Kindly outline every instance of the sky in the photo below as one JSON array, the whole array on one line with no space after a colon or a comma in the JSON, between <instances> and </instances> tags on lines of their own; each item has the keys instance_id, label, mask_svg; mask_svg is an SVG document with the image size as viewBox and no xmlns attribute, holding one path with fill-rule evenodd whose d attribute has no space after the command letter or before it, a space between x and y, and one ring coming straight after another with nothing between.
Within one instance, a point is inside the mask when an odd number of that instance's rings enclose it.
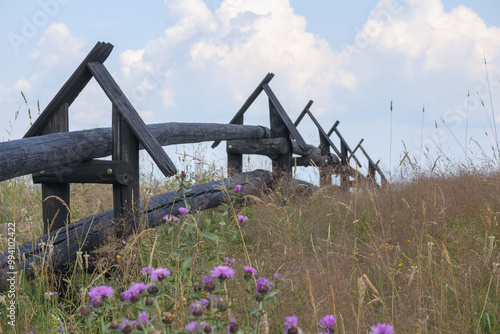
<instances>
[{"instance_id":1,"label":"sky","mask_svg":"<svg viewBox=\"0 0 500 334\"><path fill-rule=\"evenodd\" d=\"M221 0L111 1L40 0L31 2L0 1L0 116L3 120L0 132L0 141L20 139L30 126L29 109L33 120L37 115L37 104L44 108L96 43L102 41L113 44L114 48L105 65L146 123L179 122L205 122L228 123L246 99L269 71L276 74L270 85L293 122L310 99L315 101L310 110L327 131L338 120L338 128L352 149L363 138L363 147L387 174L395 175L405 154L423 166L450 160L462 162L490 159L498 155L497 128L500 122L500 1L405 0L355 1L318 0ZM70 107L70 130L111 126L111 104L93 80ZM267 100L263 93L245 115L245 124L269 125ZM319 144L318 132L310 120L304 119L298 129L307 143ZM225 165L223 147L214 151L206 145L207 155ZM168 155L176 155L180 148L166 148ZM360 153L356 154L366 167L367 162ZM338 144L340 140L332 134L333 143Z\"/></svg>"}]
</instances>

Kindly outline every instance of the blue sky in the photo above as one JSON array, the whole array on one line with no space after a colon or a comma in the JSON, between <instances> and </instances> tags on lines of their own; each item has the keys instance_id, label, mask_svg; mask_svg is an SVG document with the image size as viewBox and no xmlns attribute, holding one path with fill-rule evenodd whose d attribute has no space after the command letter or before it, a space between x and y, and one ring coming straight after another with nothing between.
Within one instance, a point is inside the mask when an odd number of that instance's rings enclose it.
<instances>
[{"instance_id":1,"label":"blue sky","mask_svg":"<svg viewBox=\"0 0 500 334\"><path fill-rule=\"evenodd\" d=\"M277 74L270 84L293 121L310 98L315 101L311 110L327 130L337 119L341 122L339 128L352 147L363 137L364 146L375 161L380 159L382 168L387 171L392 167L394 174L404 152L426 164L426 151L431 162L439 156L460 160L465 160L465 152L474 159L492 156L500 102L500 1L387 0L375 1L232 0L102 1L43 0L28 2L0 2L0 115L4 119L0 140L20 139L30 124L20 90L26 94L30 108L35 111L37 100L44 107L98 40L109 42L116 46L105 64L147 123L195 121L227 123L268 71ZM110 104L94 82L87 87L71 108L70 129L92 128L110 125ZM260 97L245 119L245 123L267 125L266 100ZM311 122L303 121L299 129L308 143L318 144L317 132ZM483 57L488 61L489 89ZM392 100L392 144L389 107ZM223 151L217 150L212 156L223 159ZM18 108L20 116L13 122Z\"/></svg>"}]
</instances>

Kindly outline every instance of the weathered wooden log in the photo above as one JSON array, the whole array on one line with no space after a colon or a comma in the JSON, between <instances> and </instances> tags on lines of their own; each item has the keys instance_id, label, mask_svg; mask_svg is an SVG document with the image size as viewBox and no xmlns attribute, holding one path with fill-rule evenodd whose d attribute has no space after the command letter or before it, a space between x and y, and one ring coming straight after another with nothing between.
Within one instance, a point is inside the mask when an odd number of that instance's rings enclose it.
<instances>
[{"instance_id":1,"label":"weathered wooden log","mask_svg":"<svg viewBox=\"0 0 500 334\"><path fill-rule=\"evenodd\" d=\"M54 268L59 268L65 265L67 261L75 258L77 251L88 253L102 244L113 234L114 228L113 211L111 210L78 221L70 224L65 228L53 231L37 239L18 246L16 250L15 269L9 269L9 252L5 251L0 254L0 287L5 287L7 278L11 276L9 272L24 270L25 275L28 279L34 277L37 265L42 263L49 264ZM253 172L239 174L234 177L199 185L193 186L186 196L188 203L192 206L192 210L202 210L218 206L228 200L226 189L232 190L236 184L242 185L241 195L255 194L270 186L272 181L272 176L270 172L258 170ZM154 227L164 223L162 217L168 214L179 215L178 208L184 206L184 202L176 198L180 195L174 191L150 198L146 209L143 214L148 227Z\"/></svg>"},{"instance_id":2,"label":"weathered wooden log","mask_svg":"<svg viewBox=\"0 0 500 334\"><path fill-rule=\"evenodd\" d=\"M299 157L294 157L295 162L292 162L298 166L302 166L307 167L312 165L319 166L330 165L335 165L339 164L339 160L337 156L333 154L325 155L327 156L322 156L318 154L311 154L311 155Z\"/></svg>"},{"instance_id":3,"label":"weathered wooden log","mask_svg":"<svg viewBox=\"0 0 500 334\"><path fill-rule=\"evenodd\" d=\"M70 164L77 165L81 162L95 158L110 156L112 151L111 128L97 128L97 129L51 134L21 139L0 143L0 181L8 180L15 177L38 172L47 169ZM228 124L187 123L164 123L148 125L149 130L162 146L220 140L257 139L269 137L269 129L259 126Z\"/></svg>"},{"instance_id":4,"label":"weathered wooden log","mask_svg":"<svg viewBox=\"0 0 500 334\"><path fill-rule=\"evenodd\" d=\"M62 181L72 183L91 183L114 184L118 184L127 185L132 181L133 175L130 165L122 161L92 160L88 161L85 161L76 166L67 165L63 167L58 167L45 170L43 173L38 172L33 174L33 183L53 183Z\"/></svg>"},{"instance_id":5,"label":"weathered wooden log","mask_svg":"<svg viewBox=\"0 0 500 334\"><path fill-rule=\"evenodd\" d=\"M267 156L272 159L284 154L288 153L290 149L287 138L267 138L265 139L238 140L228 141L227 144L227 153L234 154L254 154L263 155Z\"/></svg>"},{"instance_id":6,"label":"weathered wooden log","mask_svg":"<svg viewBox=\"0 0 500 334\"><path fill-rule=\"evenodd\" d=\"M319 148L313 145L307 144L307 150L302 150L294 140L292 140L293 153L299 155L305 156L309 155L316 154L320 155L321 153Z\"/></svg>"}]
</instances>

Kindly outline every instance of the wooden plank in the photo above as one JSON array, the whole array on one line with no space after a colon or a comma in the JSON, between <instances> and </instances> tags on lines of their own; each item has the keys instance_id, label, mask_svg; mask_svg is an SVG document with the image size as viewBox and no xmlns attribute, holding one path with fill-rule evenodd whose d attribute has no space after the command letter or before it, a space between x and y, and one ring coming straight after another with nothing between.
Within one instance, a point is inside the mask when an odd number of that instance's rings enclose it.
<instances>
[{"instance_id":1,"label":"wooden plank","mask_svg":"<svg viewBox=\"0 0 500 334\"><path fill-rule=\"evenodd\" d=\"M273 176L276 178L282 177L284 173L291 173L292 146L290 138L290 132L284 121L282 116L279 112L275 106L275 102L269 97L269 110L270 124L271 138L284 138L287 142L287 153L279 155L272 159L272 164ZM300 142L296 143L300 146Z\"/></svg>"},{"instance_id":2,"label":"wooden plank","mask_svg":"<svg viewBox=\"0 0 500 334\"><path fill-rule=\"evenodd\" d=\"M57 111L65 102L70 106L90 80L93 76L87 68L87 63L92 62L102 63L107 59L114 46L108 43L98 42L58 92L53 98L26 133L24 138L40 135L43 129L49 121L53 113Z\"/></svg>"},{"instance_id":3,"label":"wooden plank","mask_svg":"<svg viewBox=\"0 0 500 334\"><path fill-rule=\"evenodd\" d=\"M317 128L319 132L320 142L327 143L329 147L331 147L340 158L341 153L334 144L324 130L312 113L311 113L309 109L307 109L306 112L313 122Z\"/></svg>"},{"instance_id":4,"label":"wooden plank","mask_svg":"<svg viewBox=\"0 0 500 334\"><path fill-rule=\"evenodd\" d=\"M42 212L44 227L44 233L58 229L64 226L70 222L70 212L69 208L70 204L70 185L56 181L54 182L42 184ZM59 109L51 114L52 115L41 132L42 135L45 134L57 132L65 132L69 131L69 122L68 113L69 103L63 103Z\"/></svg>"},{"instance_id":5,"label":"wooden plank","mask_svg":"<svg viewBox=\"0 0 500 334\"><path fill-rule=\"evenodd\" d=\"M327 163L322 163L319 165L320 173L320 186L324 187L332 185L332 172L331 165ZM320 143L319 147L321 156L326 156L330 155L330 151L329 138L324 136L324 132L320 126L319 133Z\"/></svg>"},{"instance_id":6,"label":"wooden plank","mask_svg":"<svg viewBox=\"0 0 500 334\"><path fill-rule=\"evenodd\" d=\"M51 134L9 141L0 143L0 181L7 180L15 177L50 169L56 166L78 165L83 161L112 155L111 134L111 128L98 128L96 129ZM162 123L148 125L148 129L161 145L187 144L220 139L227 140L270 138L270 129L261 126L224 124L187 123Z\"/></svg>"},{"instance_id":7,"label":"wooden plank","mask_svg":"<svg viewBox=\"0 0 500 334\"><path fill-rule=\"evenodd\" d=\"M364 140L365 139L361 139L359 143L357 145L352 152L353 154L357 151ZM351 159L352 155L349 157L349 161Z\"/></svg>"},{"instance_id":8,"label":"wooden plank","mask_svg":"<svg viewBox=\"0 0 500 334\"><path fill-rule=\"evenodd\" d=\"M330 154L324 156L317 154L312 154L308 156L298 157L293 157L294 163L298 166L302 166L306 167L313 166L326 166L330 167L335 166L339 164L338 158L336 155ZM330 183L326 183L326 185L331 185L331 181ZM331 177L332 173L327 174Z\"/></svg>"},{"instance_id":9,"label":"wooden plank","mask_svg":"<svg viewBox=\"0 0 500 334\"><path fill-rule=\"evenodd\" d=\"M271 138L267 139L240 140L230 141L227 142L227 152L233 154L251 154L264 155L272 159L280 155L283 155L289 153L289 143L287 138Z\"/></svg>"},{"instance_id":10,"label":"wooden plank","mask_svg":"<svg viewBox=\"0 0 500 334\"><path fill-rule=\"evenodd\" d=\"M67 229L63 228L18 246L16 254L18 271L23 270L28 279L34 278L38 269L36 264L45 263L51 263L53 268L60 268L67 264L68 260L74 260L78 251L89 253L108 240L108 237L114 232L113 210L88 217L68 225ZM241 195L255 195L272 186L272 174L261 170L252 172L240 174L234 177L193 186L190 192L186 194L187 200L193 211L212 208L228 201L227 189L233 189L236 184L242 184ZM184 207L184 202L178 200L178 192L170 192L152 197L149 201L143 215L151 228L165 223L162 217L167 214L179 215L179 207ZM8 251L0 252L0 286L3 290L8 286L5 278L7 278L9 255ZM43 251L47 244L53 245L53 251L49 252Z\"/></svg>"},{"instance_id":11,"label":"wooden plank","mask_svg":"<svg viewBox=\"0 0 500 334\"><path fill-rule=\"evenodd\" d=\"M347 160L347 152L348 154L347 148L344 142L342 140L341 142L341 155L339 156L340 160L341 168L342 166L340 173L340 185L342 189L348 189L350 186L349 177L351 170L350 166Z\"/></svg>"},{"instance_id":12,"label":"wooden plank","mask_svg":"<svg viewBox=\"0 0 500 334\"><path fill-rule=\"evenodd\" d=\"M273 111L281 120L295 140L300 148L305 151L307 149L307 145L298 131L288 116L286 112L281 105L274 93L268 85L264 83L263 88L269 98L270 103L273 107Z\"/></svg>"},{"instance_id":13,"label":"wooden plank","mask_svg":"<svg viewBox=\"0 0 500 334\"><path fill-rule=\"evenodd\" d=\"M131 179L129 183L125 185L119 184L113 184L113 202L115 225L115 233L118 238L129 235L138 231L140 224L140 212L139 208L140 194L140 186L139 182L140 178L139 165L139 140L134 134L129 124L124 118L117 106L113 105L112 112L112 136L113 150L112 159L115 161L123 161L129 165L131 173Z\"/></svg>"},{"instance_id":14,"label":"wooden plank","mask_svg":"<svg viewBox=\"0 0 500 334\"><path fill-rule=\"evenodd\" d=\"M361 163L359 161L352 150L350 148L345 140L338 130L337 127L337 126L339 123L339 121L337 121L332 128L328 133L328 136L330 136L334 131L340 139L341 143L341 145L344 145L347 151L347 152L351 153L351 156L355 161L359 167L362 167ZM347 158L347 153L346 156Z\"/></svg>"},{"instance_id":15,"label":"wooden plank","mask_svg":"<svg viewBox=\"0 0 500 334\"><path fill-rule=\"evenodd\" d=\"M130 127L133 133L150 155L162 173L166 176L173 176L177 171L175 166L156 139L152 135L144 122L119 87L111 75L102 63L93 63L86 64L91 72L114 106L126 122Z\"/></svg>"},{"instance_id":16,"label":"wooden plank","mask_svg":"<svg viewBox=\"0 0 500 334\"><path fill-rule=\"evenodd\" d=\"M362 145L360 145L360 148L363 153L369 162L369 168L371 167L378 172L381 177L381 182L383 187L386 183L387 185L387 180L385 176L379 167L378 166L378 162L377 164L373 162L373 161L371 158L364 149Z\"/></svg>"},{"instance_id":17,"label":"wooden plank","mask_svg":"<svg viewBox=\"0 0 500 334\"><path fill-rule=\"evenodd\" d=\"M294 123L294 126L297 127L311 106L312 106L313 102L314 101L310 100L309 101L305 107L302 111L297 119Z\"/></svg>"},{"instance_id":18,"label":"wooden plank","mask_svg":"<svg viewBox=\"0 0 500 334\"><path fill-rule=\"evenodd\" d=\"M226 143L227 161L227 166L228 176L233 176L243 172L243 157L241 153L230 152L229 147L229 143ZM244 115L242 112L237 119L232 118L234 119L232 121L233 123L243 125Z\"/></svg>"},{"instance_id":19,"label":"wooden plank","mask_svg":"<svg viewBox=\"0 0 500 334\"><path fill-rule=\"evenodd\" d=\"M238 123L243 119L243 115L253 102L255 101L262 91L262 87L264 84L268 84L272 79L275 75L272 73L268 73L265 77L259 84L252 93L247 99L243 105L238 111L230 122L230 124L244 124L242 123ZM216 147L220 144L221 140L217 140L212 144L212 148Z\"/></svg>"},{"instance_id":20,"label":"wooden plank","mask_svg":"<svg viewBox=\"0 0 500 334\"><path fill-rule=\"evenodd\" d=\"M45 170L42 174L40 172L33 174L33 183L52 183L56 182L73 183L87 183L110 184L121 184L126 185L132 180L132 172L129 164L122 161L92 160L82 162L78 165L68 165Z\"/></svg>"}]
</instances>

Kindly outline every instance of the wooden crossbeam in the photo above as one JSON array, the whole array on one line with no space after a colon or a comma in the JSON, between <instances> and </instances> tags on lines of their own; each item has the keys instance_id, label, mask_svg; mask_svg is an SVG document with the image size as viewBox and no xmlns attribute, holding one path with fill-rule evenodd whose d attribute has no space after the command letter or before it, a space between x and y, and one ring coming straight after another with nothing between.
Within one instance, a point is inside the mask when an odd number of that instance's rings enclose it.
<instances>
[{"instance_id":1,"label":"wooden crossbeam","mask_svg":"<svg viewBox=\"0 0 500 334\"><path fill-rule=\"evenodd\" d=\"M338 130L337 127L340 122L339 121L335 121L337 122L335 123L327 134L329 137L334 131L340 139L343 146L344 144L346 149L351 155L351 156L355 161L359 167L362 167L361 163L359 161L354 154L354 152L352 151L347 143L343 137Z\"/></svg>"},{"instance_id":2,"label":"wooden crossbeam","mask_svg":"<svg viewBox=\"0 0 500 334\"><path fill-rule=\"evenodd\" d=\"M275 107L276 112L286 126L288 130L295 140L300 148L306 152L308 148L307 145L302 137L292 122L284 109L277 98L274 93L268 85L267 83L262 86L268 96L271 104Z\"/></svg>"},{"instance_id":3,"label":"wooden crossbeam","mask_svg":"<svg viewBox=\"0 0 500 334\"><path fill-rule=\"evenodd\" d=\"M173 176L177 171L175 166L156 139L154 138L144 122L110 74L102 63L92 62L87 65L94 77L122 117L123 117L139 141L151 156L156 164L165 176Z\"/></svg>"},{"instance_id":4,"label":"wooden crossbeam","mask_svg":"<svg viewBox=\"0 0 500 334\"><path fill-rule=\"evenodd\" d=\"M328 134L327 134L314 116L309 109L308 106L312 105L312 101L309 101L309 102L306 106L301 114L307 114L313 122L319 131L320 135L320 140L325 143L326 143L334 150L336 154L340 157L342 156L341 153L331 140ZM299 117L296 122L296 123L300 122L301 119L299 115Z\"/></svg>"},{"instance_id":5,"label":"wooden crossbeam","mask_svg":"<svg viewBox=\"0 0 500 334\"><path fill-rule=\"evenodd\" d=\"M54 112L60 109L65 102L70 106L91 79L92 75L87 68L87 63L92 62L102 63L107 59L113 48L113 45L109 43L98 42L66 82L29 129L24 136L24 138L40 135L48 122L51 118Z\"/></svg>"},{"instance_id":6,"label":"wooden crossbeam","mask_svg":"<svg viewBox=\"0 0 500 334\"><path fill-rule=\"evenodd\" d=\"M295 127L297 127L311 106L312 106L313 102L314 101L310 100L309 101L298 117L296 121L294 123Z\"/></svg>"},{"instance_id":7,"label":"wooden crossbeam","mask_svg":"<svg viewBox=\"0 0 500 334\"><path fill-rule=\"evenodd\" d=\"M359 147L369 162L369 166L377 171L381 177L382 183L386 183L387 181L386 177L385 176L381 170L378 165L378 161L377 163L374 163L370 156L367 153L362 146L361 144Z\"/></svg>"},{"instance_id":8,"label":"wooden crossbeam","mask_svg":"<svg viewBox=\"0 0 500 334\"><path fill-rule=\"evenodd\" d=\"M247 99L243 105L238 111L233 118L228 124L243 124L243 116L244 114L250 106L257 98L263 90L263 84L267 84L271 81L274 76L274 73L268 73L263 80L259 84L252 93ZM211 147L216 148L220 144L221 140L218 140L213 143Z\"/></svg>"}]
</instances>

